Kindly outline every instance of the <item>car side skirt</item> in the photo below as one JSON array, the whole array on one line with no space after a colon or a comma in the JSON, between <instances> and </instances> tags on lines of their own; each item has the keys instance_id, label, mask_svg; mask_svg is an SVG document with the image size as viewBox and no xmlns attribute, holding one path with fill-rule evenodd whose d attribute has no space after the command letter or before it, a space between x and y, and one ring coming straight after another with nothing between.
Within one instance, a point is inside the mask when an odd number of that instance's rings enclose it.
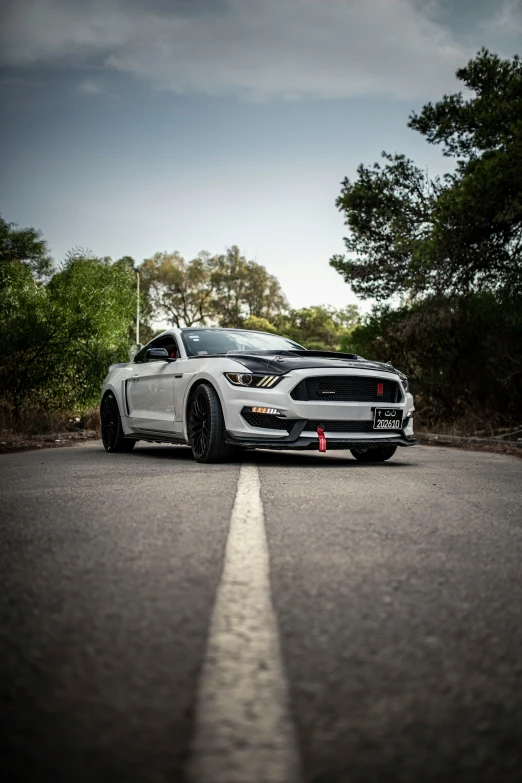
<instances>
[{"instance_id":1,"label":"car side skirt","mask_svg":"<svg viewBox=\"0 0 522 783\"><path fill-rule=\"evenodd\" d=\"M177 437L171 433L154 432L154 433L147 432L135 433L124 436L129 440L150 442L157 443L168 443L176 445L189 445L186 439L181 437Z\"/></svg>"}]
</instances>

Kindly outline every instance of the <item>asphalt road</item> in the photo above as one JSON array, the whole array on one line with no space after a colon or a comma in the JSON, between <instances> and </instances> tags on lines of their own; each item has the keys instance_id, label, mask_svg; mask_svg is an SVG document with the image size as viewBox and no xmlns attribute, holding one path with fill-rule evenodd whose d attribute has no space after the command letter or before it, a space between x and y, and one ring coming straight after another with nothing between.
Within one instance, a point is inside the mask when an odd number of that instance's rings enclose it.
<instances>
[{"instance_id":1,"label":"asphalt road","mask_svg":"<svg viewBox=\"0 0 522 783\"><path fill-rule=\"evenodd\" d=\"M202 466L192 461L187 448L139 444L131 455L107 455L97 441L83 446L0 456L0 721L3 780L42 783L144 783L234 781L325 783L503 783L522 780L522 459L426 446L400 450L391 462L380 465L358 464L346 453L248 453L246 468L238 464ZM225 737L206 764L197 766L214 734Z\"/></svg>"}]
</instances>

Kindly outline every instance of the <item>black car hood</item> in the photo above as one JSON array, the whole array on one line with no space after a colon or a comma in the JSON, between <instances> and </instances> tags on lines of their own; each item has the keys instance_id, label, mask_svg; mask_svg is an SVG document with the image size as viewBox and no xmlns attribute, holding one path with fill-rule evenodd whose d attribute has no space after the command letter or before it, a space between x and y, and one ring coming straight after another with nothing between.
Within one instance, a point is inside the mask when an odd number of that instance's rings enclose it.
<instances>
[{"instance_id":1,"label":"black car hood","mask_svg":"<svg viewBox=\"0 0 522 783\"><path fill-rule=\"evenodd\" d=\"M251 351L247 352L231 351L225 355L242 364L252 373L263 373L275 375L282 375L294 370L317 368L332 369L344 369L349 368L371 370L382 372L394 373L400 376L403 375L390 365L385 363L368 361L354 354L347 354L324 351L269 351Z\"/></svg>"}]
</instances>

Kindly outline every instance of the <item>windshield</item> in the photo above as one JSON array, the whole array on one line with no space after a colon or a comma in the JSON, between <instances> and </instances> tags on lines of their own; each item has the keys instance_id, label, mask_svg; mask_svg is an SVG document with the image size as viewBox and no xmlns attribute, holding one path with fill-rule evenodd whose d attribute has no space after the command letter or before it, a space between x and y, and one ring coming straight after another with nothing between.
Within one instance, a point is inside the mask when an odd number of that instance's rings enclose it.
<instances>
[{"instance_id":1,"label":"windshield","mask_svg":"<svg viewBox=\"0 0 522 783\"><path fill-rule=\"evenodd\" d=\"M245 330L238 330L232 329L228 330L208 329L202 328L182 332L182 336L188 356L226 354L232 351L253 351L268 350L276 352L286 350L305 350L302 346L286 338L280 336Z\"/></svg>"}]
</instances>

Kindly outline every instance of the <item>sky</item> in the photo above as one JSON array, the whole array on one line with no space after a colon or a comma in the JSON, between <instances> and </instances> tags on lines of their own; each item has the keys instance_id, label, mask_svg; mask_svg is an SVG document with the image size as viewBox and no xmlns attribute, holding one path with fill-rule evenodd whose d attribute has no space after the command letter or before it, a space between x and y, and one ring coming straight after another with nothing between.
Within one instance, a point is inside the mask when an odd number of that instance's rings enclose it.
<instances>
[{"instance_id":1,"label":"sky","mask_svg":"<svg viewBox=\"0 0 522 783\"><path fill-rule=\"evenodd\" d=\"M0 212L6 220L41 229L58 264L72 247L87 248L99 256L131 256L139 262L157 252L178 250L188 260L204 249L216 254L233 244L277 276L293 308L325 303L339 307L358 301L343 278L327 264L331 255L343 252L346 230L335 204L344 177L355 178L357 165L377 161L382 150L405 153L434 175L448 170L449 161L407 126L408 115L426 103L461 88L454 74L483 46L507 58L522 50L522 0L0 0Z\"/></svg>"}]
</instances>

